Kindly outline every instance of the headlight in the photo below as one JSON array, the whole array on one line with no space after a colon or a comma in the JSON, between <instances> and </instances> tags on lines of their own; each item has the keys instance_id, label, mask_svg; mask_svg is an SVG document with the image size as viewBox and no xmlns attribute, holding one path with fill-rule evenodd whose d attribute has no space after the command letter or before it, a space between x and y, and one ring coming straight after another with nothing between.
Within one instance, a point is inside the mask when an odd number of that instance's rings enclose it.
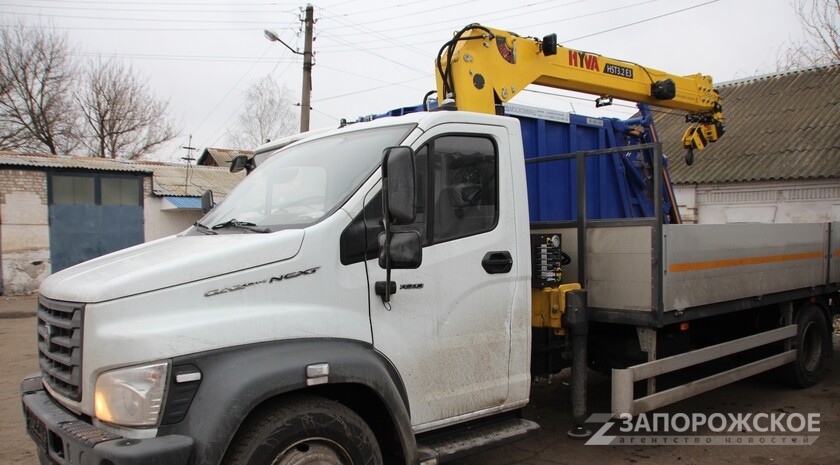
<instances>
[{"instance_id":1,"label":"headlight","mask_svg":"<svg viewBox=\"0 0 840 465\"><path fill-rule=\"evenodd\" d=\"M163 405L167 379L168 363L159 363L120 369L103 373L97 378L95 388L95 414L97 418L105 422L126 426L155 426L158 421Z\"/></svg>"}]
</instances>

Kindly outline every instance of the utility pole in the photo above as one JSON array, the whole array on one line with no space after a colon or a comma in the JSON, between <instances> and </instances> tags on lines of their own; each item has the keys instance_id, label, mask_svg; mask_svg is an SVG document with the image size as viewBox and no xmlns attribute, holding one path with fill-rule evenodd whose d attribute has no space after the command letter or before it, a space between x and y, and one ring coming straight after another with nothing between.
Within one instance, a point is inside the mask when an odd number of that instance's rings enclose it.
<instances>
[{"instance_id":1,"label":"utility pole","mask_svg":"<svg viewBox=\"0 0 840 465\"><path fill-rule=\"evenodd\" d=\"M301 120L300 131L305 132L309 130L310 120L310 98L312 86L312 81L311 77L312 69L312 54L314 15L314 9L312 5L308 4L305 10L305 18L304 22L305 38L303 57L303 67L302 94L301 101Z\"/></svg>"},{"instance_id":2,"label":"utility pole","mask_svg":"<svg viewBox=\"0 0 840 465\"><path fill-rule=\"evenodd\" d=\"M193 150L197 150L192 145L192 134L189 134L189 141L187 146L182 146L181 149L186 149L188 153L186 157L181 157L181 159L186 161L187 165L185 176L185 188L184 195L189 195L188 189L190 176L191 162L195 160L195 159L192 155Z\"/></svg>"},{"instance_id":3,"label":"utility pole","mask_svg":"<svg viewBox=\"0 0 840 465\"><path fill-rule=\"evenodd\" d=\"M301 104L301 117L300 132L305 132L309 130L311 102L310 96L312 87L312 83L311 74L313 65L312 60L314 14L314 7L309 3L305 9L304 24L305 38L304 53L292 48L287 44L281 40L278 34L268 29L264 30L264 35L268 40L279 42L293 53L299 55L303 55L303 74Z\"/></svg>"}]
</instances>

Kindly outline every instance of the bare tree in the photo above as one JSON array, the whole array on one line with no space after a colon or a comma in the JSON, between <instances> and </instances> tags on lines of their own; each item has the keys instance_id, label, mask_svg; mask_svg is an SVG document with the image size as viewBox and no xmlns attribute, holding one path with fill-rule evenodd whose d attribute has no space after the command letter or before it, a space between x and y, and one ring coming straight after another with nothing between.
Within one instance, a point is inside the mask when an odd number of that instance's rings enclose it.
<instances>
[{"instance_id":1,"label":"bare tree","mask_svg":"<svg viewBox=\"0 0 840 465\"><path fill-rule=\"evenodd\" d=\"M778 69L786 70L810 67L840 62L840 0L793 0L792 4L796 15L805 33L806 39L799 41L793 41L788 48L782 51L778 61Z\"/></svg>"},{"instance_id":2,"label":"bare tree","mask_svg":"<svg viewBox=\"0 0 840 465\"><path fill-rule=\"evenodd\" d=\"M156 148L172 139L175 135L174 127L168 117L168 103L157 100L150 94L145 81L139 79L132 69L113 59L104 62L101 58L90 62L75 93L75 98L84 116L84 136L81 141L93 156L105 158L119 158L132 159L151 152Z\"/></svg>"},{"instance_id":3,"label":"bare tree","mask_svg":"<svg viewBox=\"0 0 840 465\"><path fill-rule=\"evenodd\" d=\"M236 126L228 134L228 142L238 149L251 149L269 140L294 134L298 129L297 117L287 88L279 86L269 74L253 83L245 92L245 110L239 114Z\"/></svg>"},{"instance_id":4,"label":"bare tree","mask_svg":"<svg viewBox=\"0 0 840 465\"><path fill-rule=\"evenodd\" d=\"M77 146L76 133L78 114L70 97L73 84L73 69L70 63L66 36L55 34L42 27L28 27L23 21L15 24L0 24L0 84L3 88L0 94L0 150L18 150L47 151L52 154L72 152Z\"/></svg>"}]
</instances>

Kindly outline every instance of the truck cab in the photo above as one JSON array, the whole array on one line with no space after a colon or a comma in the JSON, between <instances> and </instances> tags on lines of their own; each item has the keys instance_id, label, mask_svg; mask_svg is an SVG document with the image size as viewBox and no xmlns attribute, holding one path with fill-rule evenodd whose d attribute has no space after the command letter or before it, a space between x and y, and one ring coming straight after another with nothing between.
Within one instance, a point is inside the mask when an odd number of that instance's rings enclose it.
<instances>
[{"instance_id":1,"label":"truck cab","mask_svg":"<svg viewBox=\"0 0 840 465\"><path fill-rule=\"evenodd\" d=\"M360 426L361 436L388 460L411 463L419 460L417 437L441 428L520 410L529 401L530 267L524 167L518 120L511 118L459 112L434 112L382 119L315 135L267 159L226 198L193 227L175 236L129 248L54 274L41 286L38 311L39 356L43 374L25 381L24 405L28 424L45 463L119 463L127 459L160 463L237 463L263 456L253 464L294 459L303 447L319 448L338 461L363 449L352 447L353 437L282 437L267 450L261 427L274 416L312 408ZM387 270L394 287L387 300L377 293L377 284L386 281L386 271L381 267L379 237L383 229L380 161L385 148L409 147L416 161L416 216L398 228L417 232L422 246L422 263L415 268ZM69 420L82 428L66 429Z\"/></svg>"}]
</instances>

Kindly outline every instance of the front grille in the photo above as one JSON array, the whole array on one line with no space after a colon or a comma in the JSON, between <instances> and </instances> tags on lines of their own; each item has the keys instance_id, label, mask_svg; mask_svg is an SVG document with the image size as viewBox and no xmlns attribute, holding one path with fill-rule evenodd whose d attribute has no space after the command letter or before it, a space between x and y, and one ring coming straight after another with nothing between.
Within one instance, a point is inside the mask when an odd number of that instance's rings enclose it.
<instances>
[{"instance_id":1,"label":"front grille","mask_svg":"<svg viewBox=\"0 0 840 465\"><path fill-rule=\"evenodd\" d=\"M83 305L74 303L56 301L40 297L37 310L37 338L39 357L39 363L43 378L48 385L58 393L76 401L81 400L81 376Z\"/></svg>"}]
</instances>

